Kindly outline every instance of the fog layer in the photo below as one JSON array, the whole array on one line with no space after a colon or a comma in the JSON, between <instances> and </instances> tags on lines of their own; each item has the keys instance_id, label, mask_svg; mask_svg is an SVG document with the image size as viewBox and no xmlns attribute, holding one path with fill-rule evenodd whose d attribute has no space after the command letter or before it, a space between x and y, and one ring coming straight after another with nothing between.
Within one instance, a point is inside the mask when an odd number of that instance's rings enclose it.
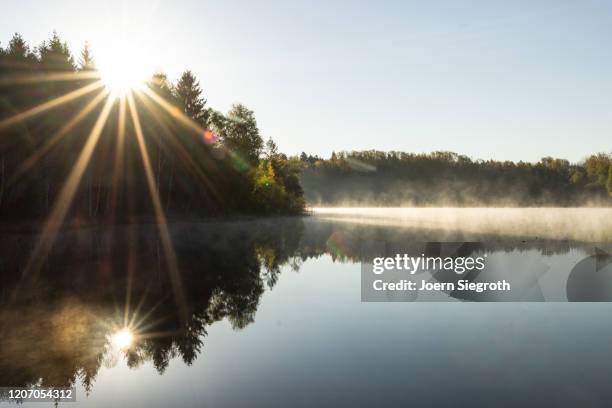
<instances>
[{"instance_id":1,"label":"fog layer","mask_svg":"<svg viewBox=\"0 0 612 408\"><path fill-rule=\"evenodd\" d=\"M318 216L339 221L385 225L394 225L413 228L455 231L459 230L479 234L490 234L521 237L532 239L555 239L592 242L612 242L612 209L608 208L427 208L313 208L312 211Z\"/></svg>"}]
</instances>

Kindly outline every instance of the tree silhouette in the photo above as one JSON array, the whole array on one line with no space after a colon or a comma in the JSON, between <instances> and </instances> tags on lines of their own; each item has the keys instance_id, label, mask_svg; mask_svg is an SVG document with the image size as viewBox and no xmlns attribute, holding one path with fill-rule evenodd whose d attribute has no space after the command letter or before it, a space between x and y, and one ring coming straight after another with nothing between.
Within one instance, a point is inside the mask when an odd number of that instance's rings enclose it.
<instances>
[{"instance_id":1,"label":"tree silhouette","mask_svg":"<svg viewBox=\"0 0 612 408\"><path fill-rule=\"evenodd\" d=\"M205 107L206 101L202 96L202 90L200 87L199 83L191 71L187 70L182 75L175 88L176 97L178 100L185 114L197 123L204 127L206 127L208 123L208 112Z\"/></svg>"},{"instance_id":2,"label":"tree silhouette","mask_svg":"<svg viewBox=\"0 0 612 408\"><path fill-rule=\"evenodd\" d=\"M52 37L48 42L44 42L39 48L40 60L43 70L50 70L68 72L77 69L73 58L66 43L62 41L57 32L54 32Z\"/></svg>"},{"instance_id":3,"label":"tree silhouette","mask_svg":"<svg viewBox=\"0 0 612 408\"><path fill-rule=\"evenodd\" d=\"M24 63L34 61L34 55L30 51L29 47L23 38L20 34L15 33L9 42L8 51L7 49L6 53L9 57L14 60L20 60Z\"/></svg>"},{"instance_id":4,"label":"tree silhouette","mask_svg":"<svg viewBox=\"0 0 612 408\"><path fill-rule=\"evenodd\" d=\"M88 43L85 43L83 50L81 52L79 62L79 71L91 71L95 70L95 64L94 59L91 53L90 47Z\"/></svg>"}]
</instances>

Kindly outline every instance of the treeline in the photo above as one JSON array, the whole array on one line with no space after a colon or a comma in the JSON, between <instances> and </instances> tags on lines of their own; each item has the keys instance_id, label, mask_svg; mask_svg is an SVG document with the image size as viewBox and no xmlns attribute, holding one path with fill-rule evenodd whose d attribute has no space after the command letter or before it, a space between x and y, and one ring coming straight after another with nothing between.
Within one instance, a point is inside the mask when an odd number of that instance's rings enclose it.
<instances>
[{"instance_id":1,"label":"treeline","mask_svg":"<svg viewBox=\"0 0 612 408\"><path fill-rule=\"evenodd\" d=\"M489 206L493 205L512 206L557 206L610 205L612 193L612 155L603 153L592 155L582 163L573 164L566 160L547 157L535 163L487 160L473 160L466 156L450 152L435 152L428 154L417 154L401 152L372 151L333 152L329 160L303 153L300 157L303 170L301 179L307 202L316 205L362 205L385 206L424 205Z\"/></svg>"},{"instance_id":2,"label":"treeline","mask_svg":"<svg viewBox=\"0 0 612 408\"><path fill-rule=\"evenodd\" d=\"M154 216L155 205L150 186L153 179L160 206L167 215L183 217L235 214L257 214L300 213L305 205L299 181L299 166L280 153L271 139L265 142L260 134L253 111L240 104L235 105L225 115L208 107L200 84L190 71L185 71L177 83L173 83L162 73L156 73L146 85L151 94L141 91L134 92L135 116L125 98L115 98L108 107L105 88L100 86L95 63L95 51L86 46L76 59L57 33L35 49L31 47L16 33L5 47L0 46L0 219L46 218L61 202L62 193L71 199L67 217L116 220ZM74 177L74 187L66 181L78 171L78 161L89 148L87 144L106 108L109 116L101 124L100 133L80 177ZM148 165L139 140L136 122L140 122ZM75 187L74 195L65 191Z\"/></svg>"}]
</instances>

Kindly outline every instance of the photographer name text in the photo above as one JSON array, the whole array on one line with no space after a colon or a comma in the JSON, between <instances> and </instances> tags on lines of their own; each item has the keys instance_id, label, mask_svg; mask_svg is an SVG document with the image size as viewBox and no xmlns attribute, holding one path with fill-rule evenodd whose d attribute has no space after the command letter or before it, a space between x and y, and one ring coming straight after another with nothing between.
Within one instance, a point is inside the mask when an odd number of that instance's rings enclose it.
<instances>
[{"instance_id":1,"label":"photographer name text","mask_svg":"<svg viewBox=\"0 0 612 408\"><path fill-rule=\"evenodd\" d=\"M471 291L479 293L487 291L511 291L511 284L505 280L501 280L496 282L471 282L467 280L460 280L457 282L431 282L423 279L419 282L406 280L402 280L397 282L385 282L379 279L373 281L373 289L377 291L443 291L447 292L456 291Z\"/></svg>"},{"instance_id":2,"label":"photographer name text","mask_svg":"<svg viewBox=\"0 0 612 408\"><path fill-rule=\"evenodd\" d=\"M411 277L418 272L437 271L452 271L458 275L462 275L467 272L484 270L487 255L476 257L429 257L422 254L416 257L405 254L398 254L393 257L379 257L373 259L372 272L376 275L381 275L386 272L405 272ZM499 280L495 282L474 282L467 279L462 279L455 282L436 282L425 279L417 280L399 279L378 279L372 281L372 288L376 291L442 291L446 292L459 291L470 291L480 293L487 291L511 291L511 284L505 280Z\"/></svg>"}]
</instances>

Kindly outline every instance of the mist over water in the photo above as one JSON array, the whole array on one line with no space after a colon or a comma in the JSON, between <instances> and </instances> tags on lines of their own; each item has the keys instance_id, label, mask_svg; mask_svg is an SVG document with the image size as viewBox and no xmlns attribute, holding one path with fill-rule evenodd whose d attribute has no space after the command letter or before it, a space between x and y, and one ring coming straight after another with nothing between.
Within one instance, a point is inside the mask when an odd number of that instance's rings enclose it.
<instances>
[{"instance_id":1,"label":"mist over water","mask_svg":"<svg viewBox=\"0 0 612 408\"><path fill-rule=\"evenodd\" d=\"M223 407L317 406L322 407L390 405L446 406L612 406L609 388L612 321L612 264L607 264L594 276L578 266L592 261L593 242L610 236L610 209L399 208L314 208L314 216L265 218L168 224L183 288L180 300L189 313L183 324L155 224L106 226L61 230L39 273L24 276L23 268L37 239L37 231L9 230L0 236L0 348L0 384L20 386L38 383L58 386L75 385L78 394L74 407L145 406L190 407L208 405ZM425 242L480 241L463 249L486 254L491 271L503 271L516 287L526 282L536 287L523 302L470 304L483 298L446 294L443 303L430 303L419 293L414 302L361 303L361 266L380 252L420 254ZM127 327L130 334L125 343L115 341ZM444 275L435 275L436 282L446 281Z\"/></svg>"},{"instance_id":2,"label":"mist over water","mask_svg":"<svg viewBox=\"0 0 612 408\"><path fill-rule=\"evenodd\" d=\"M311 209L316 216L331 221L393 226L423 230L437 230L443 235L457 233L465 234L506 236L510 238L566 240L589 242L608 242L612 240L612 208L554 208L550 207L532 208L366 208L336 207L320 207Z\"/></svg>"}]
</instances>

